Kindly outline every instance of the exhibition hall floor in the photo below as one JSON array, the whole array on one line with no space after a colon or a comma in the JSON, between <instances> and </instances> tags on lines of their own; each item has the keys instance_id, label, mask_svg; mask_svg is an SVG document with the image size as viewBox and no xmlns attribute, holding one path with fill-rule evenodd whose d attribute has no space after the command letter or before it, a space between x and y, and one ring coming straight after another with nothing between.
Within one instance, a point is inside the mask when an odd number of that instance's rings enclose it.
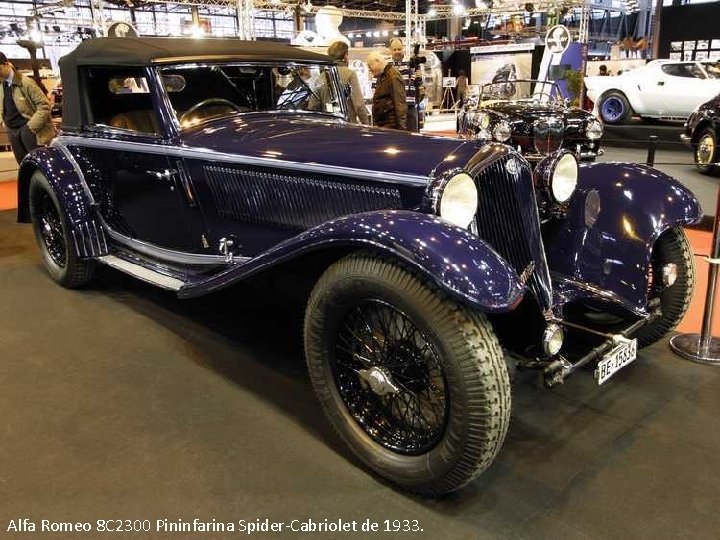
<instances>
[{"instance_id":1,"label":"exhibition hall floor","mask_svg":"<svg viewBox=\"0 0 720 540\"><path fill-rule=\"evenodd\" d=\"M639 353L637 361L600 388L584 370L553 391L537 387L533 373L521 372L514 386L513 419L505 445L491 469L468 489L442 500L423 500L391 488L361 469L325 421L306 376L301 349L301 305L257 282L207 298L185 301L106 268L90 288L73 292L57 286L44 274L29 226L14 223L14 212L0 212L0 430L0 521L4 531L10 520L93 522L99 519L150 519L154 530L158 520L248 521L337 520L364 522L416 518L424 530L412 536L433 539L510 538L715 538L720 527L718 470L720 466L720 369L679 360L663 342ZM403 538L410 534L369 533L307 534L286 532L251 536L262 538ZM240 534L151 533L121 538L238 538ZM44 534L49 538L92 538L86 534ZM35 533L11 533L8 538L39 538Z\"/></svg>"},{"instance_id":2,"label":"exhibition hall floor","mask_svg":"<svg viewBox=\"0 0 720 540\"><path fill-rule=\"evenodd\" d=\"M89 289L70 291L53 284L43 269L30 226L14 223L14 160L5 153L0 155L0 396L0 537L36 539L39 533L6 531L11 520L82 522L115 519L151 520L152 532L117 538L239 538L239 521L291 522L356 521L358 529L369 520L382 531L386 520L418 520L422 533L257 533L250 538L426 538L431 539L536 538L716 538L720 525L717 502L720 498L720 369L678 359L664 341L640 352L636 361L599 388L586 369L551 391L538 387L535 372L520 372L514 384L513 418L506 442L493 466L469 488L441 500L423 500L395 489L363 470L327 424L306 375L302 350L302 305L287 288L255 280L233 290L195 300L185 300L103 267ZM699 176L685 161L690 152L658 154L684 183L692 181L708 215L713 213L717 179ZM697 331L702 312L710 232L692 230L690 234L700 281L684 331ZM162 531L164 524L195 520L235 523L236 532L199 534ZM602 159L637 161L639 152L612 148ZM91 534L44 533L47 538L96 538Z\"/></svg>"}]
</instances>

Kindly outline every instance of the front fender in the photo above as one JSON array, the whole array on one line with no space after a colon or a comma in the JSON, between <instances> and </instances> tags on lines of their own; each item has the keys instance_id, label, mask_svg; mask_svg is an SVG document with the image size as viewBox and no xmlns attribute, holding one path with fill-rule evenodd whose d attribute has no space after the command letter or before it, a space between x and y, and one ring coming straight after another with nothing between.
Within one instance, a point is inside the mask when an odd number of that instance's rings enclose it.
<instances>
[{"instance_id":1,"label":"front fender","mask_svg":"<svg viewBox=\"0 0 720 540\"><path fill-rule=\"evenodd\" d=\"M178 293L180 297L194 297L229 286L261 271L310 252L344 246L375 250L398 259L434 282L446 292L474 308L486 312L505 312L513 309L521 300L525 289L513 268L482 240L465 230L447 223L432 215L406 211L380 211L352 215L328 222L298 235L245 263L222 272L203 282L185 285Z\"/></svg>"},{"instance_id":2,"label":"front fender","mask_svg":"<svg viewBox=\"0 0 720 540\"><path fill-rule=\"evenodd\" d=\"M566 221L546 227L545 244L551 271L614 293L622 298L638 313L646 312L647 280L653 245L662 232L670 228L699 222L703 215L699 202L691 192L673 178L655 169L642 165L601 163L581 166L577 192L573 195Z\"/></svg>"},{"instance_id":3,"label":"front fender","mask_svg":"<svg viewBox=\"0 0 720 540\"><path fill-rule=\"evenodd\" d=\"M54 146L38 148L27 155L22 161L18 176L18 222L30 222L29 199L28 201L30 179L37 169L43 173L54 192L67 219L70 229L69 233L73 240L76 255L83 260L108 254L108 248L103 228L94 216L92 196L86 188L76 166L61 148Z\"/></svg>"}]
</instances>

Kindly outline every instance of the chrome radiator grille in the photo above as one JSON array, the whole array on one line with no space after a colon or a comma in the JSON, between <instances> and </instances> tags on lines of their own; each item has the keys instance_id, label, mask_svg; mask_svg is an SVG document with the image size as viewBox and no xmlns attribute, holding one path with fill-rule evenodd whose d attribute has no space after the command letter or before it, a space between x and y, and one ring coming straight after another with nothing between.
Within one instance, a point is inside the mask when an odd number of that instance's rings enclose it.
<instances>
[{"instance_id":1,"label":"chrome radiator grille","mask_svg":"<svg viewBox=\"0 0 720 540\"><path fill-rule=\"evenodd\" d=\"M209 188L220 217L239 221L270 224L281 227L307 229L335 218L364 211L401 208L400 194L397 189L371 186L340 179L310 177L249 169L217 166L205 167Z\"/></svg>"},{"instance_id":2,"label":"chrome radiator grille","mask_svg":"<svg viewBox=\"0 0 720 540\"><path fill-rule=\"evenodd\" d=\"M551 118L536 120L533 125L534 148L540 154L544 155L552 153L560 147L563 141L564 127L563 122L557 119Z\"/></svg>"},{"instance_id":3,"label":"chrome radiator grille","mask_svg":"<svg viewBox=\"0 0 720 540\"><path fill-rule=\"evenodd\" d=\"M543 309L551 307L551 289L549 273L543 247L537 206L531 172L528 165L512 155L508 155L484 168L475 175L478 192L478 209L476 221L479 236L487 242L521 274L533 263L534 269L527 283Z\"/></svg>"}]
</instances>

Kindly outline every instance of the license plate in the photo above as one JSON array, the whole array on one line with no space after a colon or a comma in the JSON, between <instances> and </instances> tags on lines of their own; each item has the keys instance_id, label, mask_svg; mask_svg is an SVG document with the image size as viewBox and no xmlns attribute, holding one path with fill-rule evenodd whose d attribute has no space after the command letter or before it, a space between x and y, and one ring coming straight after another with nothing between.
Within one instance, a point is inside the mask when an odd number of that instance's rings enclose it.
<instances>
[{"instance_id":1,"label":"license plate","mask_svg":"<svg viewBox=\"0 0 720 540\"><path fill-rule=\"evenodd\" d=\"M598 364L594 373L596 381L600 385L604 383L618 371L636 359L637 351L637 339L623 339L620 343L607 354Z\"/></svg>"}]
</instances>

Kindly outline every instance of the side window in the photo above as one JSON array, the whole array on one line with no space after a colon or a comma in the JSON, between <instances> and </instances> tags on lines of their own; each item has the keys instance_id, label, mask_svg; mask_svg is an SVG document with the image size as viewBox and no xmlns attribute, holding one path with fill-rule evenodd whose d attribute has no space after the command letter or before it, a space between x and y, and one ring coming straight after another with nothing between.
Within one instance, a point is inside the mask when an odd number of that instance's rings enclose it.
<instances>
[{"instance_id":1,"label":"side window","mask_svg":"<svg viewBox=\"0 0 720 540\"><path fill-rule=\"evenodd\" d=\"M694 63L686 63L682 64L669 64L661 66L661 70L667 75L686 78L704 78L704 75L701 69Z\"/></svg>"},{"instance_id":2,"label":"side window","mask_svg":"<svg viewBox=\"0 0 720 540\"><path fill-rule=\"evenodd\" d=\"M85 72L86 103L88 107L89 117L91 125L104 125L137 133L157 135L161 134L159 119L153 107L148 81L142 68L120 68L92 67Z\"/></svg>"}]
</instances>

